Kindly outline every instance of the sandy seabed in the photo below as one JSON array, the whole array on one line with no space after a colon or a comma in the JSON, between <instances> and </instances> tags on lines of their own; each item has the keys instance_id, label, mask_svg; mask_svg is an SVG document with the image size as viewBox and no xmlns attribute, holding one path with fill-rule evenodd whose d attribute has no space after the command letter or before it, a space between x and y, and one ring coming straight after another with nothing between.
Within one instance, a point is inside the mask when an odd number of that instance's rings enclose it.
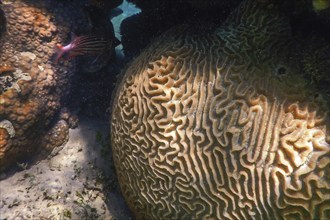
<instances>
[{"instance_id":1,"label":"sandy seabed","mask_svg":"<svg viewBox=\"0 0 330 220\"><path fill-rule=\"evenodd\" d=\"M101 122L89 119L81 119L76 129L71 129L69 135L69 140L60 151L46 159L40 161L33 165L25 164L17 164L19 171L12 174L6 173L2 174L0 178L0 220L25 219L75 219L79 220L88 219L133 219L121 194L116 177L109 144L109 125L105 122Z\"/></svg>"}]
</instances>

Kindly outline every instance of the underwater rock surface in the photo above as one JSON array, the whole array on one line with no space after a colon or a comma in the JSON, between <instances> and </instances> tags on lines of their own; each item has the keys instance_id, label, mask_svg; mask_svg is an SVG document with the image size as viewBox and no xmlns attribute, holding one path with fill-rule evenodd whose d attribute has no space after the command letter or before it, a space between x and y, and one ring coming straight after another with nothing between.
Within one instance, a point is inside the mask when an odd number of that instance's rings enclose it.
<instances>
[{"instance_id":1,"label":"underwater rock surface","mask_svg":"<svg viewBox=\"0 0 330 220\"><path fill-rule=\"evenodd\" d=\"M54 148L59 146L67 139L68 127L63 120L56 126L56 116L61 108L70 88L70 75L74 69L73 65L64 63L56 66L50 59L53 54L54 45L66 41L70 32L80 27L86 20L85 15L69 3L64 4L59 1L28 1L18 0L11 3L1 5L6 21L6 30L2 35L0 39L0 133L0 170L22 158L26 158L41 151L49 152ZM48 142L48 131L56 135Z\"/></svg>"},{"instance_id":2,"label":"underwater rock surface","mask_svg":"<svg viewBox=\"0 0 330 220\"><path fill-rule=\"evenodd\" d=\"M118 87L112 104L111 135L114 159L118 177L124 197L137 219L291 219L330 219L329 212L330 181L329 177L330 165L329 157L330 143L328 104L304 79L301 72L302 61L294 55L299 52L291 36L289 22L272 1L259 1L247 0L231 15L223 25L184 25L178 26L165 33L136 58L127 69Z\"/></svg>"}]
</instances>

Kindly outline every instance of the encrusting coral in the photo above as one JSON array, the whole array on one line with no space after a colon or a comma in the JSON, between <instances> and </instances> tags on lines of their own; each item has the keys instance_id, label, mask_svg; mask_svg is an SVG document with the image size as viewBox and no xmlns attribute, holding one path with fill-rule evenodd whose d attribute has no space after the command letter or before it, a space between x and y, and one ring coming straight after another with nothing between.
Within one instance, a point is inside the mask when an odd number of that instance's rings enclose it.
<instances>
[{"instance_id":1,"label":"encrusting coral","mask_svg":"<svg viewBox=\"0 0 330 220\"><path fill-rule=\"evenodd\" d=\"M30 155L34 155L38 152L60 146L67 139L68 126L57 125L55 116L60 110L70 89L70 78L75 66L67 62L57 66L51 61L54 45L66 41L71 31L84 28L83 24L87 22L85 14L71 3L56 1L40 1L19 0L1 5L1 15L5 15L6 29L0 39L0 119L0 171L10 164L14 164L20 159L26 159ZM57 141L51 140L47 141L48 132L53 132L51 127L58 128ZM1 16L1 26L3 20Z\"/></svg>"},{"instance_id":2,"label":"encrusting coral","mask_svg":"<svg viewBox=\"0 0 330 220\"><path fill-rule=\"evenodd\" d=\"M294 41L291 37L289 21L278 9L278 1L264 0L247 0L221 25L180 25L163 34L131 63L118 86L112 103L111 134L114 159L118 177L124 197L138 219L329 219L330 180L329 175L330 164L329 157L330 149L328 105L305 80L301 73L301 61L294 55L298 52Z\"/></svg>"}]
</instances>

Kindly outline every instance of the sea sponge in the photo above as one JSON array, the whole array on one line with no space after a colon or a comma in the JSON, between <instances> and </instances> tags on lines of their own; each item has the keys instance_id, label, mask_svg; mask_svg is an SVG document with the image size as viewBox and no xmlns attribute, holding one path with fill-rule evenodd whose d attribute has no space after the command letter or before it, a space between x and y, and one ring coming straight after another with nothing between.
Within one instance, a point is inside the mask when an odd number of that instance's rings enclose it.
<instances>
[{"instance_id":1,"label":"sea sponge","mask_svg":"<svg viewBox=\"0 0 330 220\"><path fill-rule=\"evenodd\" d=\"M296 56L295 42L291 38L290 27L286 17L277 9L277 2L248 0L242 3L223 25L180 25L165 33L130 64L117 87L112 104L111 125L111 140L115 165L122 193L137 219L325 219L329 218L329 209L330 183L329 174L330 164L329 121L327 104L324 100L315 98L316 90L308 85L300 73L301 62Z\"/></svg>"}]
</instances>

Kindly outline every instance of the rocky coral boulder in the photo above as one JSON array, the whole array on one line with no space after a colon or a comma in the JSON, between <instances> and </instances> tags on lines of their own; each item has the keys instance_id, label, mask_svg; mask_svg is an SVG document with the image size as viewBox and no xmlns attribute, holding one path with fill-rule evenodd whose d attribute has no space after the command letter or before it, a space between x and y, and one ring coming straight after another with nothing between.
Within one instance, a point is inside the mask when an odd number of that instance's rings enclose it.
<instances>
[{"instance_id":1,"label":"rocky coral boulder","mask_svg":"<svg viewBox=\"0 0 330 220\"><path fill-rule=\"evenodd\" d=\"M6 30L0 40L0 155L0 169L4 169L8 165L15 163L20 159L24 159L41 151L49 152L55 147L60 145L67 139L68 125L62 121L57 124L58 115L70 88L70 78L74 70L74 66L68 63L54 64L51 59L55 44L67 42L70 32L83 27L83 22L87 21L83 12L72 4L58 1L28 1L19 0L9 3L0 5L6 20ZM59 139L56 141L47 139L49 132L57 134L51 137ZM0 17L1 25L3 22L2 16Z\"/></svg>"}]
</instances>

